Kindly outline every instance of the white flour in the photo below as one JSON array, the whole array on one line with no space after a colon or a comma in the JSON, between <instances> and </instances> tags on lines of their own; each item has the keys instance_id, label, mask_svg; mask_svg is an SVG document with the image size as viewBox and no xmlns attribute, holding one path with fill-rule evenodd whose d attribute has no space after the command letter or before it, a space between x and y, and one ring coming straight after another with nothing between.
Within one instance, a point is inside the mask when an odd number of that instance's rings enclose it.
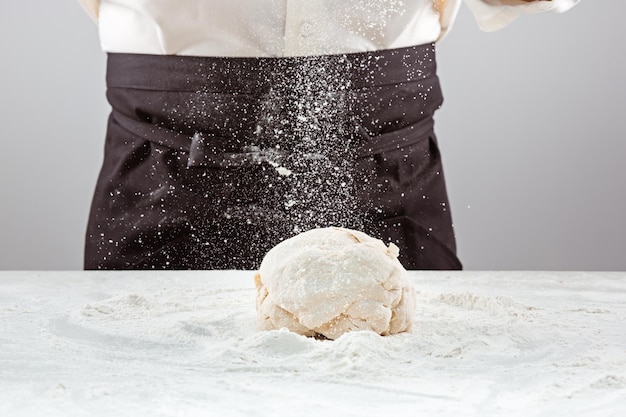
<instances>
[{"instance_id":1,"label":"white flour","mask_svg":"<svg viewBox=\"0 0 626 417\"><path fill-rule=\"evenodd\" d=\"M334 341L320 341L281 330L263 332L256 329L255 294L252 272L80 273L4 273L0 275L0 415L140 415L175 416L215 415L224 416L321 415L379 415L383 411L406 415L429 414L535 416L543 415L620 416L626 397L626 336L622 328L626 319L626 278L625 274L537 273L410 273L411 282L418 289L416 321L412 332L384 338L371 332L351 332Z\"/></svg>"}]
</instances>

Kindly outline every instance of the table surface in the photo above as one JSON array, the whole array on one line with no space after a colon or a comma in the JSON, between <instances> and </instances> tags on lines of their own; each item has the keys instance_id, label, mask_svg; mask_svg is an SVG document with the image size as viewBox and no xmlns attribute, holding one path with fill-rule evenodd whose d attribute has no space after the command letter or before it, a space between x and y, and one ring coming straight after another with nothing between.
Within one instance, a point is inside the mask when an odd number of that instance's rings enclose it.
<instances>
[{"instance_id":1,"label":"table surface","mask_svg":"<svg viewBox=\"0 0 626 417\"><path fill-rule=\"evenodd\" d=\"M80 272L0 272L0 415L93 416L283 416L379 416L383 413L468 416L491 415L524 416L626 416L626 273L588 272L409 272L409 277L417 292L416 324L411 332L385 338L369 332L352 332L335 341L314 340L282 330L266 332L256 329L254 274L248 271Z\"/></svg>"}]
</instances>

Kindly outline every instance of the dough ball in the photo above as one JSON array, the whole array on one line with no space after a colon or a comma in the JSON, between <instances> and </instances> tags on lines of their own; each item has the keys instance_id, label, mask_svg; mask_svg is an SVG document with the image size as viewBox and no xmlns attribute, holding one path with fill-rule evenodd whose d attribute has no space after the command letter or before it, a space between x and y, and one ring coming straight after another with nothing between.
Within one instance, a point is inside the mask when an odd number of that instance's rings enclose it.
<instances>
[{"instance_id":1,"label":"dough ball","mask_svg":"<svg viewBox=\"0 0 626 417\"><path fill-rule=\"evenodd\" d=\"M306 336L322 336L334 340L348 331L361 330L371 330L382 335L396 334L410 329L415 315L415 293L408 281L406 271L397 259L399 249L391 243L388 248L383 242L358 231L331 227L311 230L284 241L272 248L266 255L255 278L257 290L257 312L261 328L267 330L285 328Z\"/></svg>"}]
</instances>

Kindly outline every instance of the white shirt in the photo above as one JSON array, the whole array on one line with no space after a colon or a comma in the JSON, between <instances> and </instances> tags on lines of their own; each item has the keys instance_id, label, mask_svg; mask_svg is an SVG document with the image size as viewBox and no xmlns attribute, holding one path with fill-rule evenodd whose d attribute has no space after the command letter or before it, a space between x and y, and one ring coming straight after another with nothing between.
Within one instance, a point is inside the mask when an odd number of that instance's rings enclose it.
<instances>
[{"instance_id":1,"label":"white shirt","mask_svg":"<svg viewBox=\"0 0 626 417\"><path fill-rule=\"evenodd\" d=\"M449 31L463 0L79 0L98 24L101 46L107 52L245 57L276 57L348 53L405 47L438 41ZM499 30L523 14L547 11L564 12L581 0L560 0L525 2L521 0L464 0L473 13L480 28L487 31Z\"/></svg>"}]
</instances>

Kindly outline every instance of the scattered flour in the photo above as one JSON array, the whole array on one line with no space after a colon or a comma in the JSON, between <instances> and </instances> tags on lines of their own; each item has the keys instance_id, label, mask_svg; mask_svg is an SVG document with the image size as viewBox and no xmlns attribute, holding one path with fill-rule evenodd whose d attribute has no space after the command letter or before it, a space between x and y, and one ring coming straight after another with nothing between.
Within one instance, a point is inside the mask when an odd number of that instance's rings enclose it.
<instances>
[{"instance_id":1,"label":"scattered flour","mask_svg":"<svg viewBox=\"0 0 626 417\"><path fill-rule=\"evenodd\" d=\"M222 416L270 416L286 413L303 416L332 415L376 416L391 409L402 416L449 414L460 416L500 415L521 416L574 415L620 416L626 399L626 336L622 330L626 314L626 276L544 273L408 272L408 282L417 289L412 330L392 336L381 336L369 330L347 332L333 341L301 336L284 328L259 332L252 271L141 272L116 273L60 272L0 281L0 310L2 314L0 341L0 415L45 415L52 416L79 415L200 416L210 413Z\"/></svg>"}]
</instances>

